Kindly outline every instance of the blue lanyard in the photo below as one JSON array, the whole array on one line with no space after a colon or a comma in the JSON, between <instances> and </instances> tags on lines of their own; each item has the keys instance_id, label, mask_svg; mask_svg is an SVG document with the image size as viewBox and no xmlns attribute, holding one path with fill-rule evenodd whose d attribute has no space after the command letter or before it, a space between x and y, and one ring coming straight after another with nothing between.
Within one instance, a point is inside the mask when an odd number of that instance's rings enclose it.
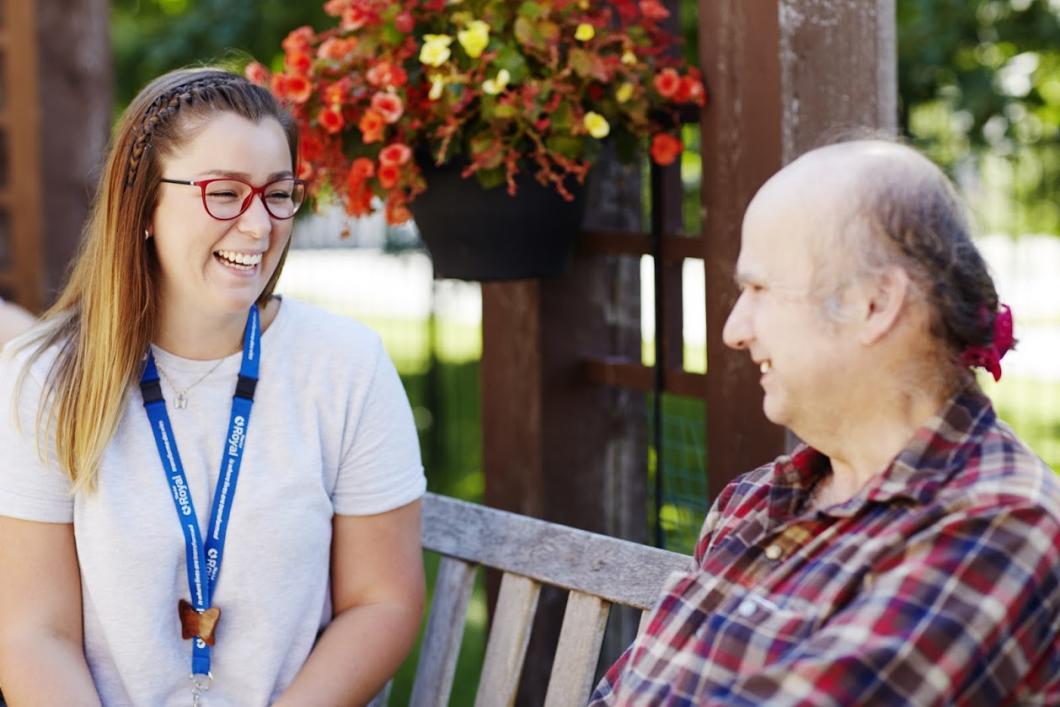
<instances>
[{"instance_id":1,"label":"blue lanyard","mask_svg":"<svg viewBox=\"0 0 1060 707\"><path fill-rule=\"evenodd\" d=\"M260 357L259 312L255 304L250 309L245 329L241 367L233 400L228 431L223 452L206 541L202 539L194 506L161 389L157 367L152 352L148 352L140 384L145 408L183 532L186 549L186 566L192 606L200 615L211 608L211 595L220 571L229 517L240 468L253 397L258 378ZM192 656L192 676L210 676L210 647L202 637L194 637Z\"/></svg>"}]
</instances>

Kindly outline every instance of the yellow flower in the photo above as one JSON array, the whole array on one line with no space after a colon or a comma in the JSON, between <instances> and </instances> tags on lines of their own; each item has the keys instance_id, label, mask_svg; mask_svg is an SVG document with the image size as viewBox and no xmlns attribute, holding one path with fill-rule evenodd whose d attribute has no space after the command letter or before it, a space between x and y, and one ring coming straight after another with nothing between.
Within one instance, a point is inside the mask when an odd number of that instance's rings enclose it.
<instances>
[{"instance_id":1,"label":"yellow flower","mask_svg":"<svg viewBox=\"0 0 1060 707\"><path fill-rule=\"evenodd\" d=\"M590 24L586 23L580 23L575 32L575 38L579 41L585 42L591 40L595 35L594 27Z\"/></svg>"},{"instance_id":2,"label":"yellow flower","mask_svg":"<svg viewBox=\"0 0 1060 707\"><path fill-rule=\"evenodd\" d=\"M585 114L583 121L584 126L591 136L598 139L606 137L609 133L610 127L606 119L601 115L595 112L590 111Z\"/></svg>"},{"instance_id":3,"label":"yellow flower","mask_svg":"<svg viewBox=\"0 0 1060 707\"><path fill-rule=\"evenodd\" d=\"M420 50L419 60L423 63L435 67L442 66L450 57L451 53L449 46L452 41L452 37L445 35L440 35L428 34L424 36L424 43Z\"/></svg>"},{"instance_id":4,"label":"yellow flower","mask_svg":"<svg viewBox=\"0 0 1060 707\"><path fill-rule=\"evenodd\" d=\"M467 55L471 58L478 58L489 43L489 37L490 25L484 21L478 20L474 20L467 25L467 28L457 33L457 38Z\"/></svg>"},{"instance_id":5,"label":"yellow flower","mask_svg":"<svg viewBox=\"0 0 1060 707\"><path fill-rule=\"evenodd\" d=\"M483 91L489 95L497 95L503 92L506 88L510 80L510 75L509 71L505 69L501 69L498 73L495 79L488 79L483 82Z\"/></svg>"},{"instance_id":6,"label":"yellow flower","mask_svg":"<svg viewBox=\"0 0 1060 707\"><path fill-rule=\"evenodd\" d=\"M616 90L616 100L620 103L626 103L632 96L634 91L634 87L631 83L625 82Z\"/></svg>"},{"instance_id":7,"label":"yellow flower","mask_svg":"<svg viewBox=\"0 0 1060 707\"><path fill-rule=\"evenodd\" d=\"M439 99L442 96L446 83L445 77L440 74L435 74L430 76L431 86L428 96L430 100L434 101Z\"/></svg>"},{"instance_id":8,"label":"yellow flower","mask_svg":"<svg viewBox=\"0 0 1060 707\"><path fill-rule=\"evenodd\" d=\"M621 62L626 65L635 65L637 62L637 58L635 54L630 50L626 50L623 54L621 58Z\"/></svg>"}]
</instances>

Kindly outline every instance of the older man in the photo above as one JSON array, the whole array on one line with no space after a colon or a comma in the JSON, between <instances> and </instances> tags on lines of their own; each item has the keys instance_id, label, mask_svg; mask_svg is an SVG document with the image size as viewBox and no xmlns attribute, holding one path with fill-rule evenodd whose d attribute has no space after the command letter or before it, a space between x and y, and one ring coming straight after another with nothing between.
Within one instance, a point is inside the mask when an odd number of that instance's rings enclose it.
<instances>
[{"instance_id":1,"label":"older man","mask_svg":"<svg viewBox=\"0 0 1060 707\"><path fill-rule=\"evenodd\" d=\"M741 294L724 328L725 343L746 352L761 371L765 415L806 442L792 453L737 479L720 493L707 517L691 570L669 578L645 631L607 674L592 697L592 705L947 705L1060 704L1060 479L1000 422L968 369L980 364L1000 376L1000 358L1011 344L1011 321L973 244L953 188L937 168L910 148L885 142L859 141L813 150L782 170L757 193L746 214L736 274Z\"/></svg>"}]
</instances>

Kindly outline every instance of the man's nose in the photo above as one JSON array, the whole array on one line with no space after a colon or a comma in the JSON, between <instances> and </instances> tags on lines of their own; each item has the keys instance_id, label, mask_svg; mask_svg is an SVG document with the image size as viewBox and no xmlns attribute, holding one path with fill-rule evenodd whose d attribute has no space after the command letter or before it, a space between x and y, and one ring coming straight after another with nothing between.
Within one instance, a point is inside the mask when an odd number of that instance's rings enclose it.
<instances>
[{"instance_id":1,"label":"man's nose","mask_svg":"<svg viewBox=\"0 0 1060 707\"><path fill-rule=\"evenodd\" d=\"M724 325L722 334L724 343L734 349L747 349L751 338L749 317L747 310L746 297L741 293L734 305Z\"/></svg>"}]
</instances>

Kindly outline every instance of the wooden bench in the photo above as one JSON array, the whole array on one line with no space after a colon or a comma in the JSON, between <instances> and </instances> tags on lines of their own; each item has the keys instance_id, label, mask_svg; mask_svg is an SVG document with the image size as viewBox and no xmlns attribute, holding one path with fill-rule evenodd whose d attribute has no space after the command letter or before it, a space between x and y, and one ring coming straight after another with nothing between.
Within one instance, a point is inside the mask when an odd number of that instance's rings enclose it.
<instances>
[{"instance_id":1,"label":"wooden bench","mask_svg":"<svg viewBox=\"0 0 1060 707\"><path fill-rule=\"evenodd\" d=\"M545 707L584 707L591 691L610 606L615 603L641 610L641 629L664 581L671 572L688 568L691 557L428 493L423 500L423 547L442 555L410 702L413 707L443 707L448 704L475 574L479 565L503 572L475 702L475 707L506 707L514 702L541 586L552 585L570 591L545 699ZM386 706L389 687L370 704L374 707Z\"/></svg>"}]
</instances>

